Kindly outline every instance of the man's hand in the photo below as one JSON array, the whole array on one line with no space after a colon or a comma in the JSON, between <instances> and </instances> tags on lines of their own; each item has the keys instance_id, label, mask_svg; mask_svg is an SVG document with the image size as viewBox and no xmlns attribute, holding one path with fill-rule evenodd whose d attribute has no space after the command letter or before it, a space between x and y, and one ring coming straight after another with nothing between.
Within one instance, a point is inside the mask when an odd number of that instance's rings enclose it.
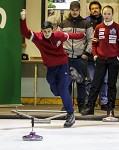
<instances>
[{"instance_id":1,"label":"man's hand","mask_svg":"<svg viewBox=\"0 0 119 150\"><path fill-rule=\"evenodd\" d=\"M98 56L94 56L94 60L95 62Z\"/></svg>"},{"instance_id":2,"label":"man's hand","mask_svg":"<svg viewBox=\"0 0 119 150\"><path fill-rule=\"evenodd\" d=\"M23 20L27 19L26 18L26 10L24 9L22 9L21 13L20 13L22 21Z\"/></svg>"},{"instance_id":3,"label":"man's hand","mask_svg":"<svg viewBox=\"0 0 119 150\"><path fill-rule=\"evenodd\" d=\"M84 59L88 59L88 56L84 54L80 57Z\"/></svg>"}]
</instances>

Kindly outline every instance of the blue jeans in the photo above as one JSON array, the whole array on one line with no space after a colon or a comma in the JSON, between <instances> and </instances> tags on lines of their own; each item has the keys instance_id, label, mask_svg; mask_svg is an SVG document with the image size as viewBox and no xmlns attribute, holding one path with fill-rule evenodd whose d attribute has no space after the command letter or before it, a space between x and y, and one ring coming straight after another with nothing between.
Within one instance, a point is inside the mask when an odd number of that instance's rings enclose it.
<instances>
[{"instance_id":1,"label":"blue jeans","mask_svg":"<svg viewBox=\"0 0 119 150\"><path fill-rule=\"evenodd\" d=\"M107 83L108 81L108 72L106 72L104 79L101 86L99 94L99 98L101 105L104 105L108 103L107 93L108 89ZM95 62L93 61L88 61L88 75L89 81L88 79L86 88L87 94L89 94L91 86L91 82L92 82L94 76L95 66Z\"/></svg>"}]
</instances>

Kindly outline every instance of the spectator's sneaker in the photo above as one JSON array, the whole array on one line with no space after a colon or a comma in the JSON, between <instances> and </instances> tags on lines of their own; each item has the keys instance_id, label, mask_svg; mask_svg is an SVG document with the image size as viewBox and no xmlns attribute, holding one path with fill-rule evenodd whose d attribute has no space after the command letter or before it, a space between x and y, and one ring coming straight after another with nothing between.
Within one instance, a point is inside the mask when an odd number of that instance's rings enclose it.
<instances>
[{"instance_id":1,"label":"spectator's sneaker","mask_svg":"<svg viewBox=\"0 0 119 150\"><path fill-rule=\"evenodd\" d=\"M64 128L68 128L72 126L75 122L75 118L74 113L67 113L66 122L64 124Z\"/></svg>"},{"instance_id":2,"label":"spectator's sneaker","mask_svg":"<svg viewBox=\"0 0 119 150\"><path fill-rule=\"evenodd\" d=\"M82 108L80 113L83 115L94 115L94 107L89 105L85 105L83 109Z\"/></svg>"}]
</instances>

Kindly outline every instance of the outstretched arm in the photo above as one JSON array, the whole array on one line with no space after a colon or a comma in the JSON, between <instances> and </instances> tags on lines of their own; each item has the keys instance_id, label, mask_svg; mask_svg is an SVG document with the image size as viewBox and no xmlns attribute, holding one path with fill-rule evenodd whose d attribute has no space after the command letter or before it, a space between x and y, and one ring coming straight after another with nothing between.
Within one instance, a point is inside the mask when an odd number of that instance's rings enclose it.
<instances>
[{"instance_id":1,"label":"outstretched arm","mask_svg":"<svg viewBox=\"0 0 119 150\"><path fill-rule=\"evenodd\" d=\"M64 33L68 35L68 39L66 40L71 39L83 39L85 37L85 33L81 32L79 33L65 32ZM62 31L63 32L61 28L58 26L57 31Z\"/></svg>"},{"instance_id":2,"label":"outstretched arm","mask_svg":"<svg viewBox=\"0 0 119 150\"><path fill-rule=\"evenodd\" d=\"M24 9L23 8L20 14L21 15L20 26L21 33L25 38L30 39L31 35L32 35L31 31L27 28L26 21L26 10Z\"/></svg>"},{"instance_id":3,"label":"outstretched arm","mask_svg":"<svg viewBox=\"0 0 119 150\"><path fill-rule=\"evenodd\" d=\"M69 39L83 39L85 36L86 35L82 32L78 33L67 33L69 37Z\"/></svg>"}]
</instances>

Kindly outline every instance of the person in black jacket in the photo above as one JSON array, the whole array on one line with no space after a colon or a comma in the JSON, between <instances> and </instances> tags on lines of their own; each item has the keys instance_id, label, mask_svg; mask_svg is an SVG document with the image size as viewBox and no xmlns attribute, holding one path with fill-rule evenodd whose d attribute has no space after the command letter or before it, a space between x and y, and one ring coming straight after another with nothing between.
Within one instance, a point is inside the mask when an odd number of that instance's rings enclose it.
<instances>
[{"instance_id":1,"label":"person in black jacket","mask_svg":"<svg viewBox=\"0 0 119 150\"><path fill-rule=\"evenodd\" d=\"M92 1L89 5L90 15L87 17L86 18L87 21L90 22L93 28L94 30L96 26L102 22L103 22L104 19L101 13L101 8L102 8L100 3L97 1ZM107 105L108 101L107 94L108 88L107 83L108 77L108 73L107 71L103 82L102 83L99 94L99 98L101 106L101 110L107 110ZM91 85L91 83L93 79L95 67L95 62L93 58L93 57L92 53L88 58L88 77L86 89L87 97L88 97L90 91ZM87 104L87 100L86 98L86 102Z\"/></svg>"},{"instance_id":2,"label":"person in black jacket","mask_svg":"<svg viewBox=\"0 0 119 150\"><path fill-rule=\"evenodd\" d=\"M93 34L93 29L90 23L80 16L80 4L78 1L74 1L70 3L70 12L68 18L61 22L59 26L62 31L67 32L74 32L72 33L84 32L86 36L85 37L85 38L79 41L80 40L68 40L66 43L65 41L63 46L66 51L68 55L68 60L69 68L71 67L75 68L78 73L83 77L83 82L79 83L77 83L77 100L79 112L80 112L85 102L86 94L86 87L85 80L87 76L87 62L89 54L91 54L92 48L92 42ZM72 90L72 85L71 83L69 90L70 88L70 94Z\"/></svg>"}]
</instances>

